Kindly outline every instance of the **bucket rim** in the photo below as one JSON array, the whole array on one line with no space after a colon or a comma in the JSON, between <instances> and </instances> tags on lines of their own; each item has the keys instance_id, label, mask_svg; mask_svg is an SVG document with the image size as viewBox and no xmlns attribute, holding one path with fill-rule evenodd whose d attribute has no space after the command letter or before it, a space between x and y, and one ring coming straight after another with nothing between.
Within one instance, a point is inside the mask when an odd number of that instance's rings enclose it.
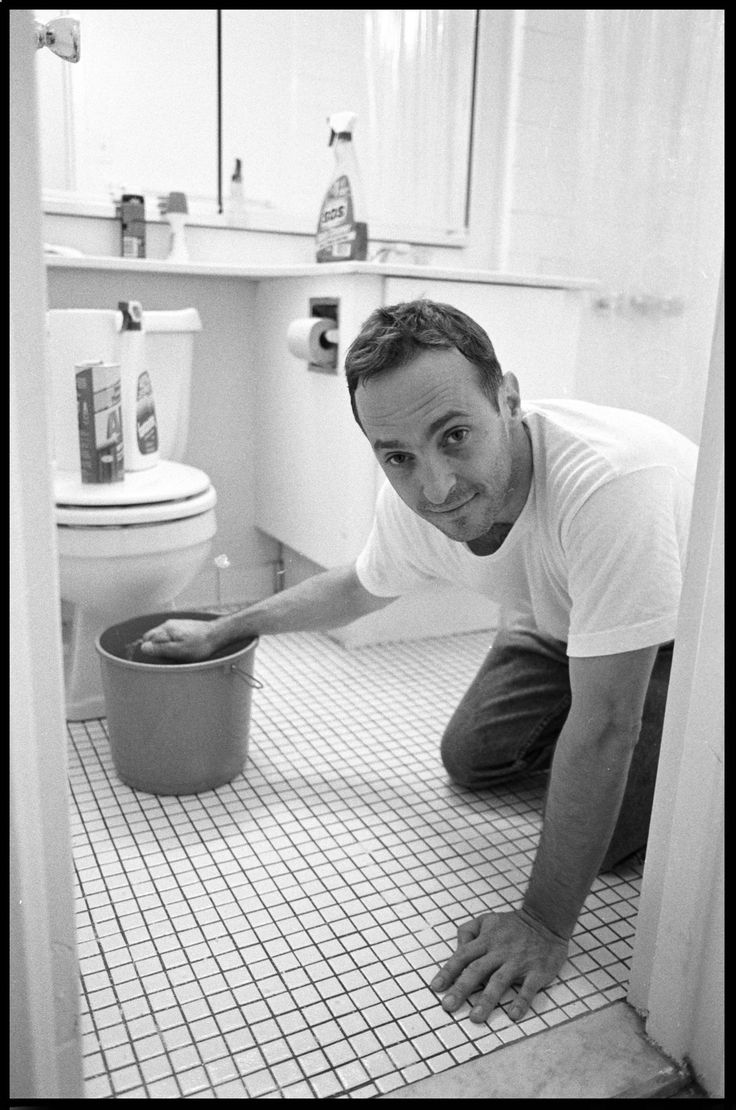
<instances>
[{"instance_id":1,"label":"bucket rim","mask_svg":"<svg viewBox=\"0 0 736 1110\"><path fill-rule=\"evenodd\" d=\"M179 663L170 658L167 662L128 660L109 651L102 645L102 637L118 625L112 625L99 633L95 640L95 649L101 658L113 664L138 671L165 672L171 675L230 666L243 656L254 651L259 642L259 636L255 634L247 639L245 643L241 641L238 646L234 646L232 651L215 659L211 658L197 661ZM199 610L196 617L189 609L186 617L174 610L164 614L163 619L215 619L222 614ZM163 614L143 614L139 619L146 619L150 616L158 618ZM121 624L128 623L123 621L116 623ZM154 622L150 627L156 627Z\"/></svg>"},{"instance_id":2,"label":"bucket rim","mask_svg":"<svg viewBox=\"0 0 736 1110\"><path fill-rule=\"evenodd\" d=\"M95 647L101 657L115 664L138 671L143 670L165 672L171 675L216 668L224 666L228 667L242 656L254 650L258 643L260 637L255 636L245 645L235 650L231 654L214 659L207 659L199 661L177 663L170 659L169 663L145 663L132 660L127 660L112 654L102 647L98 636L95 642Z\"/></svg>"}]
</instances>

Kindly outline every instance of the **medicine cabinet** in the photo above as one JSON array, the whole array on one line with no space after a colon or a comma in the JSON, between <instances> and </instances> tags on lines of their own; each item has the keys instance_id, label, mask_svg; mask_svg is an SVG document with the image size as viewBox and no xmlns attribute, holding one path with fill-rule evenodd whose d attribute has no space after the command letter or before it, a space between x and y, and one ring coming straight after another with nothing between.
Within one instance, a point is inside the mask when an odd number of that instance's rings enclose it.
<instances>
[{"instance_id":1,"label":"medicine cabinet","mask_svg":"<svg viewBox=\"0 0 736 1110\"><path fill-rule=\"evenodd\" d=\"M157 217L156 198L175 190L186 192L192 217L205 222L284 232L312 232L333 161L326 116L335 111L348 109L358 114L355 141L364 180L372 237L434 243L462 243L466 230L478 10L60 10L35 10L34 17L44 23L63 13L80 19L82 56L77 64L62 63L48 51L38 51L37 62L44 202L48 210L111 214L112 199L125 191L146 194L148 218ZM246 212L232 215L228 202L235 158L241 159Z\"/></svg>"}]
</instances>

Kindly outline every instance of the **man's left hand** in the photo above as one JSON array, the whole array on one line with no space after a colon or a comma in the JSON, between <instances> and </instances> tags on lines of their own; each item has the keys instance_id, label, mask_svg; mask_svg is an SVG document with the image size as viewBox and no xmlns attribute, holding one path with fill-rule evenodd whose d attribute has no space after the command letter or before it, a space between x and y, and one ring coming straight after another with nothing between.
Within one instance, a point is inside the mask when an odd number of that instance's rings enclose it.
<instances>
[{"instance_id":1,"label":"man's left hand","mask_svg":"<svg viewBox=\"0 0 736 1110\"><path fill-rule=\"evenodd\" d=\"M473 994L484 986L482 994L471 1010L470 1019L477 1022L485 1022L512 984L521 984L508 1015L517 1022L527 1011L535 995L554 979L567 958L568 943L534 922L521 911L483 914L458 928L458 944L455 952L430 984L431 989L446 993L442 1003L444 1010L454 1012Z\"/></svg>"}]
</instances>

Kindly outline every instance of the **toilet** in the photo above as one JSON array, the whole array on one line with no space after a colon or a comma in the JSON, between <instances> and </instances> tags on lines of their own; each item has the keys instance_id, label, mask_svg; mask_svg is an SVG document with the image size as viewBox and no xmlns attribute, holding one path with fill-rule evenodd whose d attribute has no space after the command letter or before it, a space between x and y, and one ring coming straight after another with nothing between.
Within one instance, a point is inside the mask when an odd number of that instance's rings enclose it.
<instances>
[{"instance_id":1,"label":"toilet","mask_svg":"<svg viewBox=\"0 0 736 1110\"><path fill-rule=\"evenodd\" d=\"M145 362L152 384L158 433L159 461L146 469L125 472L124 480L103 484L83 483L81 477L74 364L96 359L120 363L122 313L114 310L50 310L47 314L47 357L53 436L55 512L64 634L64 662L67 720L78 721L106 716L100 665L95 646L96 637L109 626L132 616L174 608L175 599L192 581L208 559L216 531L216 493L207 474L181 461L186 451L194 336L202 327L195 308L170 311L143 311Z\"/></svg>"}]
</instances>

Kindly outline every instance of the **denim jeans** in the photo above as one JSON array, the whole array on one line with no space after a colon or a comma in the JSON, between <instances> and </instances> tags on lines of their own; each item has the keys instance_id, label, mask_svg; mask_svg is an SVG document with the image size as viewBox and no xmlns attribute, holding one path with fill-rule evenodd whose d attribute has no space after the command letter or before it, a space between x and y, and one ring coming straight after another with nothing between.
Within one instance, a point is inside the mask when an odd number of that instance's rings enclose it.
<instances>
[{"instance_id":1,"label":"denim jeans","mask_svg":"<svg viewBox=\"0 0 736 1110\"><path fill-rule=\"evenodd\" d=\"M446 770L457 784L476 789L491 788L521 776L549 769L556 742L571 705L568 658L565 644L528 630L500 630L478 673L449 722L442 739L441 754ZM639 738L634 751L620 813L600 871L605 871L646 846L652 805L673 646L671 642L659 648L646 695Z\"/></svg>"}]
</instances>

